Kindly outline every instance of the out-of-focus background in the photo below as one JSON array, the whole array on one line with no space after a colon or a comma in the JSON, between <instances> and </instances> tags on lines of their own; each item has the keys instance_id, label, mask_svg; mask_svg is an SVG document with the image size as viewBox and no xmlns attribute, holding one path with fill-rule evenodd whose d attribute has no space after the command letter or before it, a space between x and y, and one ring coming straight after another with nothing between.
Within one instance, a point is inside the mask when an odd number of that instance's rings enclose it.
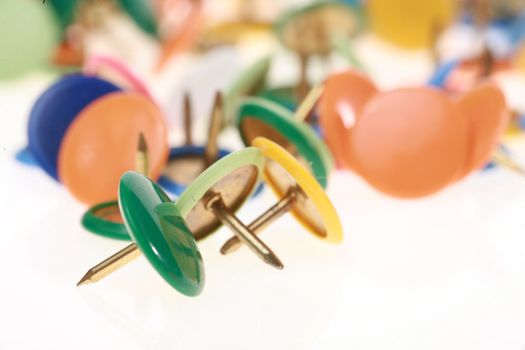
<instances>
[{"instance_id":1,"label":"out-of-focus background","mask_svg":"<svg viewBox=\"0 0 525 350\"><path fill-rule=\"evenodd\" d=\"M0 277L0 349L336 349L371 350L384 349L525 350L525 241L524 228L525 178L499 167L475 173L431 196L412 200L397 199L380 193L351 171L332 172L327 191L343 221L345 238L341 246L326 245L308 233L288 215L266 230L262 237L280 255L286 267L280 272L260 263L246 248L225 258L218 249L230 234L225 228L199 244L206 268L206 288L199 298L187 298L173 291L142 257L98 283L80 288L74 285L90 266L124 247L126 243L95 236L82 228L79 220L87 208L41 170L15 161L15 153L27 143L27 120L34 101L46 87L71 68L50 63L24 64L25 55L40 55L39 45L61 45L60 25L39 17L54 16L50 3L30 0L0 0L0 137ZM194 102L195 140L203 143L214 91L227 88L240 72L261 56L272 54L272 63L267 82L269 86L293 85L299 76L298 57L283 46L271 31L252 31L232 44L182 51L169 58L160 72L155 70L162 49L160 43L142 30L122 11L110 11L111 15L82 35L82 55L103 54L122 60L146 83L169 119L171 145L183 140L181 112L183 92L190 91ZM461 5L455 1L370 0L362 4L367 17L391 13L406 22L404 30L388 30L404 23L372 25L348 42L373 81L382 89L425 84L434 72L436 51L440 62L477 57L488 41L495 58L519 57L521 50L520 39L506 39L497 24L479 29L452 9L436 42L424 16L441 2L444 7ZM203 2L207 26L228 21L251 20L269 24L286 11L306 4L310 1L254 1L243 14L244 1L212 0ZM513 110L525 113L525 68L518 66L494 76ZM339 52L323 57L312 57L307 75L312 82L322 81L328 74L356 65ZM525 141L518 126L504 140L515 161L525 164ZM240 216L248 222L275 200L269 190L243 207ZM9 13L12 2L27 2L35 12L33 21ZM220 135L219 144L235 149L242 149L242 142L232 127ZM522 19L519 0L505 17L507 21ZM404 34L425 30L429 32L409 43L403 42ZM415 13L395 13L397 2L400 10L414 8ZM39 36L39 23L52 26ZM32 45L22 45L18 40L29 40Z\"/></svg>"}]
</instances>

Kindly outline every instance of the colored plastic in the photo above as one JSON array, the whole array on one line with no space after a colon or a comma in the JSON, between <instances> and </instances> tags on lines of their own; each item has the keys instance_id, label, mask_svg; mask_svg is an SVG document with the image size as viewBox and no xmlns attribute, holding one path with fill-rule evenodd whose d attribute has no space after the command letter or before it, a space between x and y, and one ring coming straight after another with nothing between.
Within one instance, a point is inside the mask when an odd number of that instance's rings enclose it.
<instances>
[{"instance_id":1,"label":"colored plastic","mask_svg":"<svg viewBox=\"0 0 525 350\"><path fill-rule=\"evenodd\" d=\"M83 216L81 222L84 228L93 233L102 236L113 239L126 240L130 240L131 238L128 233L127 229L122 219L118 203L118 201L110 201L95 206L89 209Z\"/></svg>"},{"instance_id":2,"label":"colored plastic","mask_svg":"<svg viewBox=\"0 0 525 350\"><path fill-rule=\"evenodd\" d=\"M119 203L123 219L130 234L140 250L165 281L181 293L188 296L198 296L204 288L205 278L203 260L195 240L176 207L162 189L141 174L134 172L127 172L122 177L119 187Z\"/></svg>"},{"instance_id":3,"label":"colored plastic","mask_svg":"<svg viewBox=\"0 0 525 350\"><path fill-rule=\"evenodd\" d=\"M188 50L192 48L198 40L203 22L203 1L199 0L195 1L191 0L170 0L169 2L163 1L153 2L159 4L157 13L160 18L160 22L163 28L167 28L165 33L163 33L162 44L162 51L156 69L158 73L169 61L175 55ZM187 16L181 18L183 13ZM170 20L175 23L170 23Z\"/></svg>"},{"instance_id":4,"label":"colored plastic","mask_svg":"<svg viewBox=\"0 0 525 350\"><path fill-rule=\"evenodd\" d=\"M508 111L504 95L497 85L491 82L487 82L481 84L458 99L457 103L467 123L469 140L469 150L462 177L473 171L482 167L490 160L492 153L497 146L509 124L510 120L510 115Z\"/></svg>"},{"instance_id":5,"label":"colored plastic","mask_svg":"<svg viewBox=\"0 0 525 350\"><path fill-rule=\"evenodd\" d=\"M204 157L205 147L201 146L185 146L183 147L171 148L170 151L167 168L170 162L175 161L180 158L184 158L193 156ZM179 196L187 187L187 185L179 183L171 179L166 173L160 176L158 183L159 185L169 192ZM232 152L222 149L219 152L219 159L224 157Z\"/></svg>"},{"instance_id":6,"label":"colored plastic","mask_svg":"<svg viewBox=\"0 0 525 350\"><path fill-rule=\"evenodd\" d=\"M250 196L257 187L260 182L265 160L259 149L252 147L244 148L246 149L231 153L213 164L197 178L193 182L180 196L176 203L182 216L186 218L189 212L193 209L206 193L215 184L223 178L239 168L246 166L253 165L258 169L259 175L256 182L253 187L248 193L246 199Z\"/></svg>"},{"instance_id":7,"label":"colored plastic","mask_svg":"<svg viewBox=\"0 0 525 350\"><path fill-rule=\"evenodd\" d=\"M452 60L441 65L437 67L436 71L427 84L427 85L432 86L438 88L444 88L446 84L447 80L452 72L458 67L459 61L455 60Z\"/></svg>"},{"instance_id":8,"label":"colored plastic","mask_svg":"<svg viewBox=\"0 0 525 350\"><path fill-rule=\"evenodd\" d=\"M245 144L249 145L254 138L258 136L262 136L269 137L266 134L262 135L260 125L270 129L272 133L277 136L271 140L282 145L291 144L297 151L308 163L317 181L325 188L326 186L329 173L333 167L333 160L329 151L326 146L315 133L310 126L303 122L296 121L291 112L277 104L260 98L247 98L240 104L236 123L240 131L241 136ZM251 130L245 129L244 123L250 119L255 120L258 125Z\"/></svg>"},{"instance_id":9,"label":"colored plastic","mask_svg":"<svg viewBox=\"0 0 525 350\"><path fill-rule=\"evenodd\" d=\"M479 57L458 62L453 69L451 69L447 76L446 75L442 86L446 91L464 93L474 89L482 77L483 71L483 59ZM507 60L496 60L491 67L490 75L494 75L503 72L507 72L513 68L512 63Z\"/></svg>"},{"instance_id":10,"label":"colored plastic","mask_svg":"<svg viewBox=\"0 0 525 350\"><path fill-rule=\"evenodd\" d=\"M51 86L38 98L31 111L28 124L28 132L29 148L43 169L54 179L58 180L57 163L59 149L66 131L72 122L83 109L92 102L107 94L121 90L115 85L95 77L88 77L78 74L73 74L62 78Z\"/></svg>"},{"instance_id":11,"label":"colored plastic","mask_svg":"<svg viewBox=\"0 0 525 350\"><path fill-rule=\"evenodd\" d=\"M147 142L149 163L149 177L157 179L164 168L168 156L167 133L167 127L164 115L150 100L140 94L128 92L119 92L105 96L91 104L80 113L68 130L61 147L59 158L59 170L60 178L72 194L79 200L87 204L94 204L112 200L116 196L120 177L125 171L135 169L135 163L139 137L139 133L143 133Z\"/></svg>"},{"instance_id":12,"label":"colored plastic","mask_svg":"<svg viewBox=\"0 0 525 350\"><path fill-rule=\"evenodd\" d=\"M360 7L355 6L337 1L320 1L286 13L277 20L275 25L275 29L282 43L291 50L300 54L306 55L321 54L327 54L332 50L333 46L331 39L333 36L340 35L354 36L362 30L363 26L363 16ZM326 37L319 37L323 35Z\"/></svg>"},{"instance_id":13,"label":"colored plastic","mask_svg":"<svg viewBox=\"0 0 525 350\"><path fill-rule=\"evenodd\" d=\"M367 2L367 13L369 18L372 31L381 38L402 47L413 49L433 47L438 28L446 28L449 23L454 19L457 1L453 0L433 0L429 1L411 0L372 0Z\"/></svg>"},{"instance_id":14,"label":"colored plastic","mask_svg":"<svg viewBox=\"0 0 525 350\"><path fill-rule=\"evenodd\" d=\"M325 83L323 95L321 97L318 104L319 122L322 134L332 153L338 165L353 169L355 168L351 153L352 150L345 147L345 140L348 135L352 133L352 129L359 118L364 107L369 100L379 92L377 88L370 79L359 72L355 71L346 71L329 76ZM344 124L346 119L349 125Z\"/></svg>"},{"instance_id":15,"label":"colored plastic","mask_svg":"<svg viewBox=\"0 0 525 350\"><path fill-rule=\"evenodd\" d=\"M467 157L468 149L467 124L459 108L443 93L434 89L424 87L400 89L376 95L365 107L351 134L346 140L346 149L352 149L352 157L358 172L368 182L380 191L395 196L408 198L429 195L441 189L457 178L462 171Z\"/></svg>"},{"instance_id":16,"label":"colored plastic","mask_svg":"<svg viewBox=\"0 0 525 350\"><path fill-rule=\"evenodd\" d=\"M58 18L60 23L63 30L66 30L69 25L73 22L78 4L81 0L46 0L45 4L48 4L52 6Z\"/></svg>"},{"instance_id":17,"label":"colored plastic","mask_svg":"<svg viewBox=\"0 0 525 350\"><path fill-rule=\"evenodd\" d=\"M293 112L297 107L297 99L295 95L295 87L284 86L286 87L282 87L272 88L266 89L257 94L257 97L260 97L269 100L278 104Z\"/></svg>"},{"instance_id":18,"label":"colored plastic","mask_svg":"<svg viewBox=\"0 0 525 350\"><path fill-rule=\"evenodd\" d=\"M39 165L38 163L31 152L28 147L24 147L24 148L18 151L15 155L15 159L19 162L26 165L36 167L40 166Z\"/></svg>"},{"instance_id":19,"label":"colored plastic","mask_svg":"<svg viewBox=\"0 0 525 350\"><path fill-rule=\"evenodd\" d=\"M83 68L84 74L88 76L99 75L101 71L107 69L115 73L125 80L131 89L144 95L153 101L155 101L143 82L122 62L110 57L104 56L90 56L85 63Z\"/></svg>"},{"instance_id":20,"label":"colored plastic","mask_svg":"<svg viewBox=\"0 0 525 350\"><path fill-rule=\"evenodd\" d=\"M271 59L270 57L263 57L251 65L240 74L237 80L235 80L226 93L224 98L226 123L229 124L233 123L235 109L240 97L254 95L265 85L266 78L270 67Z\"/></svg>"},{"instance_id":21,"label":"colored plastic","mask_svg":"<svg viewBox=\"0 0 525 350\"><path fill-rule=\"evenodd\" d=\"M265 138L260 137L253 140L253 146L259 148L265 157L276 162L288 172L298 185L312 202L316 210L321 217L324 225L324 231L317 230L301 212L295 209L292 212L297 219L311 232L317 237L332 243L340 243L343 238L343 232L341 223L333 205L318 182L312 176L307 169L303 166L289 153L283 148L277 144ZM282 193L273 181L272 177L265 171L265 177L266 181L279 197L283 197L287 193Z\"/></svg>"},{"instance_id":22,"label":"colored plastic","mask_svg":"<svg viewBox=\"0 0 525 350\"><path fill-rule=\"evenodd\" d=\"M118 0L118 3L121 7L132 19L136 23L138 27L151 36L158 37L158 33L157 20L155 16L154 10L152 6L151 1L147 0Z\"/></svg>"},{"instance_id":23,"label":"colored plastic","mask_svg":"<svg viewBox=\"0 0 525 350\"><path fill-rule=\"evenodd\" d=\"M0 0L0 80L16 78L32 70L44 67L48 64L53 51L60 39L60 30L58 22L51 6L42 4L42 1L14 0Z\"/></svg>"}]
</instances>

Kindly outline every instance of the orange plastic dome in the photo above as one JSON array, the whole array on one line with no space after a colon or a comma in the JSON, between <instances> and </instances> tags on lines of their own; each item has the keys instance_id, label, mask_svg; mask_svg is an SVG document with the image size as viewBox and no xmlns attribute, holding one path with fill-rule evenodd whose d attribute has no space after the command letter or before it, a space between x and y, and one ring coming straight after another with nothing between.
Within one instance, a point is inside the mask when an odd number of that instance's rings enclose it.
<instances>
[{"instance_id":1,"label":"orange plastic dome","mask_svg":"<svg viewBox=\"0 0 525 350\"><path fill-rule=\"evenodd\" d=\"M144 135L148 146L150 177L156 180L165 166L168 154L167 133L167 126L162 112L148 98L136 93L124 92L119 92L106 95L86 107L78 116L69 128L62 142L59 157L59 177L74 197L83 202L90 205L116 199L118 192L118 186L121 175L126 171L135 169L135 165L139 136L142 131Z\"/></svg>"},{"instance_id":2,"label":"orange plastic dome","mask_svg":"<svg viewBox=\"0 0 525 350\"><path fill-rule=\"evenodd\" d=\"M382 192L398 197L410 198L428 195L440 190L456 178L463 169L468 150L467 125L458 108L443 92L426 87L400 89L376 95L365 107L352 132L352 136L346 139L348 149L352 149L353 157L359 172L369 183Z\"/></svg>"},{"instance_id":3,"label":"orange plastic dome","mask_svg":"<svg viewBox=\"0 0 525 350\"><path fill-rule=\"evenodd\" d=\"M378 93L376 86L364 75L356 71L345 71L331 76L326 80L325 85L324 92L318 104L319 121L323 134L325 140L331 150L338 165L345 167L353 168L352 162L351 150L345 147L345 139L351 132L351 127L347 129L344 119L351 118L350 122L355 123L365 105L372 97Z\"/></svg>"},{"instance_id":4,"label":"orange plastic dome","mask_svg":"<svg viewBox=\"0 0 525 350\"><path fill-rule=\"evenodd\" d=\"M490 158L492 152L505 131L510 121L510 116L507 107L504 95L497 85L491 82L484 82L458 99L457 103L467 124L468 130L468 141L469 149L465 165L460 177L466 176L469 173L483 166Z\"/></svg>"}]
</instances>

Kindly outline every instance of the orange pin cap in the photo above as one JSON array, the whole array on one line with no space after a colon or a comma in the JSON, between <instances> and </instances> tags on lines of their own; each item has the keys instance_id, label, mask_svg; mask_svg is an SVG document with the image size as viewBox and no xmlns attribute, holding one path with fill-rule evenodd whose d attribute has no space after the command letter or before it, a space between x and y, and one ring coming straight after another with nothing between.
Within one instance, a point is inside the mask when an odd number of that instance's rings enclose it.
<instances>
[{"instance_id":1,"label":"orange pin cap","mask_svg":"<svg viewBox=\"0 0 525 350\"><path fill-rule=\"evenodd\" d=\"M124 172L135 169L137 143L141 132L144 136L148 145L149 171L148 177L155 179L159 176L166 163L168 154L167 133L167 127L165 119L161 111L146 96L128 92L119 92L106 95L86 107L78 116L69 128L62 143L59 155L59 177L71 193L79 200L87 204L94 204L112 200L117 197L118 186L120 178Z\"/></svg>"},{"instance_id":2,"label":"orange pin cap","mask_svg":"<svg viewBox=\"0 0 525 350\"><path fill-rule=\"evenodd\" d=\"M325 140L333 154L336 161L339 166L353 168L352 163L351 150L345 147L345 138L351 133L351 129L357 120L363 108L372 97L378 93L378 90L371 80L361 73L356 71L346 71L332 75L325 82L324 92L320 99L318 106L319 116L319 121L323 134Z\"/></svg>"},{"instance_id":3,"label":"orange pin cap","mask_svg":"<svg viewBox=\"0 0 525 350\"><path fill-rule=\"evenodd\" d=\"M410 198L429 195L443 188L456 178L463 169L468 151L467 123L462 116L460 110L444 93L428 87L399 89L376 95L365 107L351 135L346 140L348 149L352 149L352 155L359 173L372 185L380 191L398 197Z\"/></svg>"}]
</instances>

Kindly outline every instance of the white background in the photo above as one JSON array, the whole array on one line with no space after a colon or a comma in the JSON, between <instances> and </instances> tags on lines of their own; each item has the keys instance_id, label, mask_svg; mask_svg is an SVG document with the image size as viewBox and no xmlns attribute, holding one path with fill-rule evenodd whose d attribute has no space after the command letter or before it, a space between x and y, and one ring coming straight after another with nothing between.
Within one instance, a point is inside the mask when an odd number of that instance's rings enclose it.
<instances>
[{"instance_id":1,"label":"white background","mask_svg":"<svg viewBox=\"0 0 525 350\"><path fill-rule=\"evenodd\" d=\"M525 350L525 179L501 169L475 174L429 198L404 202L378 194L358 177L344 171L332 174L328 191L344 223L345 239L341 246L328 245L305 232L289 215L279 220L261 236L281 257L286 267L282 272L269 268L245 249L225 258L217 250L230 234L225 229L200 244L206 268L206 289L198 298L183 297L165 283L142 257L98 283L80 288L74 285L88 268L126 245L90 234L79 225L85 207L71 198L66 189L40 171L14 162L14 153L26 143L25 128L31 104L54 77L40 73L0 84L0 248L0 349L237 349L335 349L374 350L378 349ZM173 143L180 139L180 92L190 86L202 116L209 108L209 98L216 86L226 86L233 76L228 67L238 72L257 50L223 51L203 58L182 57L158 80L147 78L171 118ZM431 70L428 53L401 53L367 38L358 45L378 84L385 87L423 82ZM274 81L293 79L298 71L293 57L279 51L271 74ZM241 215L247 222L275 200L269 191L244 207ZM517 159L525 160L525 146L519 138L507 141ZM222 145L240 146L234 129L221 136ZM317 61L312 68L313 77L328 70ZM205 129L197 122L201 137Z\"/></svg>"}]
</instances>

